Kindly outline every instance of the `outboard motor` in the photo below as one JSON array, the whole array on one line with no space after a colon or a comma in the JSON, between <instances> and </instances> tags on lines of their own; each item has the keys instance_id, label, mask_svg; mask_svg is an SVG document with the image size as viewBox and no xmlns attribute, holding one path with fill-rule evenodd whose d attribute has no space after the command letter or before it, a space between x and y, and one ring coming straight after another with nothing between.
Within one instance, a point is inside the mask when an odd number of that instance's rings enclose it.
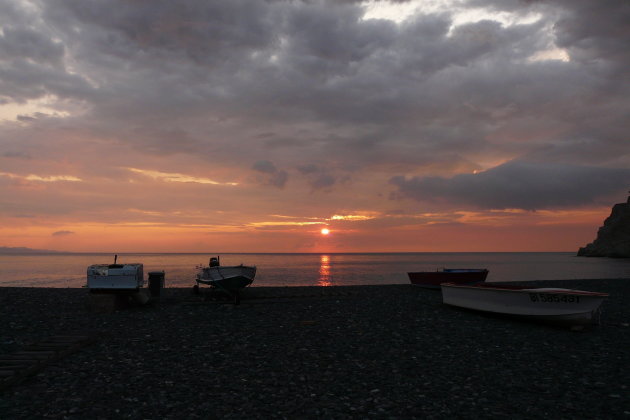
<instances>
[{"instance_id":1,"label":"outboard motor","mask_svg":"<svg viewBox=\"0 0 630 420\"><path fill-rule=\"evenodd\" d=\"M211 267L215 267L220 266L219 257L211 257L209 262L209 266Z\"/></svg>"}]
</instances>

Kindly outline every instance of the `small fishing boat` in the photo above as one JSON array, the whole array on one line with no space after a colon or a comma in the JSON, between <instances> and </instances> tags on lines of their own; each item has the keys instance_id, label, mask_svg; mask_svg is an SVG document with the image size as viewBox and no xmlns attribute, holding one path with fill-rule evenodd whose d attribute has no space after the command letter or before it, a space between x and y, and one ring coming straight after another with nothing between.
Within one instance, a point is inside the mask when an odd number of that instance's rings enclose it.
<instances>
[{"instance_id":1,"label":"small fishing boat","mask_svg":"<svg viewBox=\"0 0 630 420\"><path fill-rule=\"evenodd\" d=\"M453 268L451 269L443 268L436 271L424 272L407 272L411 283L415 285L428 288L439 289L441 283L449 282L459 284L472 284L485 281L489 271L486 269L479 269L475 268L471 269L465 268Z\"/></svg>"},{"instance_id":2,"label":"small fishing boat","mask_svg":"<svg viewBox=\"0 0 630 420\"><path fill-rule=\"evenodd\" d=\"M235 303L239 303L240 299L240 290L251 285L256 274L256 266L246 266L242 264L237 266L220 266L220 257L211 257L208 266L198 267L198 270L196 279L195 292L199 292L199 284L209 285L214 289L222 292L234 298Z\"/></svg>"},{"instance_id":3,"label":"small fishing boat","mask_svg":"<svg viewBox=\"0 0 630 420\"><path fill-rule=\"evenodd\" d=\"M604 293L560 288L535 288L512 285L498 285L490 283L480 283L473 285L464 285L452 283L443 283L441 286L443 303L462 308L498 314L518 316L533 320L547 321L577 325L583 325L591 323L599 313L600 306L608 294Z\"/></svg>"},{"instance_id":4,"label":"small fishing boat","mask_svg":"<svg viewBox=\"0 0 630 420\"><path fill-rule=\"evenodd\" d=\"M143 264L139 263L133 263L117 264L118 255L115 255L113 264L98 264L90 265L87 269L87 287L91 290L136 290L144 286L143 269Z\"/></svg>"},{"instance_id":5,"label":"small fishing boat","mask_svg":"<svg viewBox=\"0 0 630 420\"><path fill-rule=\"evenodd\" d=\"M133 263L117 264L118 255L115 255L113 264L98 264L90 265L87 269L87 287L91 295L104 295L117 296L120 298L131 299L140 304L145 304L151 299L151 290L144 288L143 263Z\"/></svg>"}]
</instances>

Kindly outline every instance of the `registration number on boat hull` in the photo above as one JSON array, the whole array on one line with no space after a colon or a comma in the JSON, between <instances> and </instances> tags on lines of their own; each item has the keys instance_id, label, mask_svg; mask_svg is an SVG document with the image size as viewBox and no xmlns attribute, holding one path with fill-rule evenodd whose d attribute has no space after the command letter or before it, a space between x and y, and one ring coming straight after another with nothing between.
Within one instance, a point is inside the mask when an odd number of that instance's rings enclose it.
<instances>
[{"instance_id":1,"label":"registration number on boat hull","mask_svg":"<svg viewBox=\"0 0 630 420\"><path fill-rule=\"evenodd\" d=\"M549 293L530 293L529 295L532 302L553 303L580 303L580 297L575 295L547 294Z\"/></svg>"}]
</instances>

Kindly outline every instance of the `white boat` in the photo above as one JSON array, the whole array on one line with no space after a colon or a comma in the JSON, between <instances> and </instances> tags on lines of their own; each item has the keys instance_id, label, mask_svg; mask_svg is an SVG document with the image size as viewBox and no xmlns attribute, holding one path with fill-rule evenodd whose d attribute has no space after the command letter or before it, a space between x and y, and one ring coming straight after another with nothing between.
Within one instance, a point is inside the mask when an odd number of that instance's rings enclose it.
<instances>
[{"instance_id":1,"label":"white boat","mask_svg":"<svg viewBox=\"0 0 630 420\"><path fill-rule=\"evenodd\" d=\"M246 266L242 264L237 266L221 266L219 257L211 257L208 266L198 267L196 280L195 291L199 290L199 284L204 284L228 294L230 296L234 297L236 303L238 303L240 290L252 284L256 274L256 266Z\"/></svg>"},{"instance_id":2,"label":"white boat","mask_svg":"<svg viewBox=\"0 0 630 420\"><path fill-rule=\"evenodd\" d=\"M605 293L559 288L534 288L506 285L495 285L491 283L481 283L473 285L462 285L451 283L442 283L441 287L443 303L463 308L493 313L517 316L535 320L550 321L580 325L592 323L599 310L601 303L609 295Z\"/></svg>"},{"instance_id":3,"label":"white boat","mask_svg":"<svg viewBox=\"0 0 630 420\"><path fill-rule=\"evenodd\" d=\"M144 286L143 268L143 264L139 263L134 263L116 264L117 257L115 255L114 264L98 264L90 265L87 269L87 287L91 290L136 290Z\"/></svg>"}]
</instances>

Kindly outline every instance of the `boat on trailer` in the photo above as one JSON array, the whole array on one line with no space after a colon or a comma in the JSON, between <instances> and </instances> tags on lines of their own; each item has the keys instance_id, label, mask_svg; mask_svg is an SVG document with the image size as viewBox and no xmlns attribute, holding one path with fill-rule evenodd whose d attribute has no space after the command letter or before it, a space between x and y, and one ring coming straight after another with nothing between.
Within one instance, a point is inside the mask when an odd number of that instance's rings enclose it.
<instances>
[{"instance_id":1,"label":"boat on trailer","mask_svg":"<svg viewBox=\"0 0 630 420\"><path fill-rule=\"evenodd\" d=\"M210 286L212 290L221 292L234 299L235 304L240 302L240 291L253 283L256 273L256 266L247 266L242 264L235 266L220 266L220 256L210 258L208 266L198 267L196 279L196 284L194 287L195 292L199 292L199 285L202 284Z\"/></svg>"},{"instance_id":2,"label":"boat on trailer","mask_svg":"<svg viewBox=\"0 0 630 420\"><path fill-rule=\"evenodd\" d=\"M409 272L407 273L411 283L418 286L427 288L438 289L440 288L440 284L448 282L458 284L473 284L485 281L490 270L483 268L443 268L436 271L414 272Z\"/></svg>"},{"instance_id":3,"label":"boat on trailer","mask_svg":"<svg viewBox=\"0 0 630 420\"><path fill-rule=\"evenodd\" d=\"M521 317L529 320L544 321L573 325L587 325L598 319L601 303L609 296L605 293L561 288L534 288L525 286L509 285L501 285L490 283L480 283L473 285L464 285L452 283L442 283L441 287L443 303L449 305L484 312Z\"/></svg>"}]
</instances>

